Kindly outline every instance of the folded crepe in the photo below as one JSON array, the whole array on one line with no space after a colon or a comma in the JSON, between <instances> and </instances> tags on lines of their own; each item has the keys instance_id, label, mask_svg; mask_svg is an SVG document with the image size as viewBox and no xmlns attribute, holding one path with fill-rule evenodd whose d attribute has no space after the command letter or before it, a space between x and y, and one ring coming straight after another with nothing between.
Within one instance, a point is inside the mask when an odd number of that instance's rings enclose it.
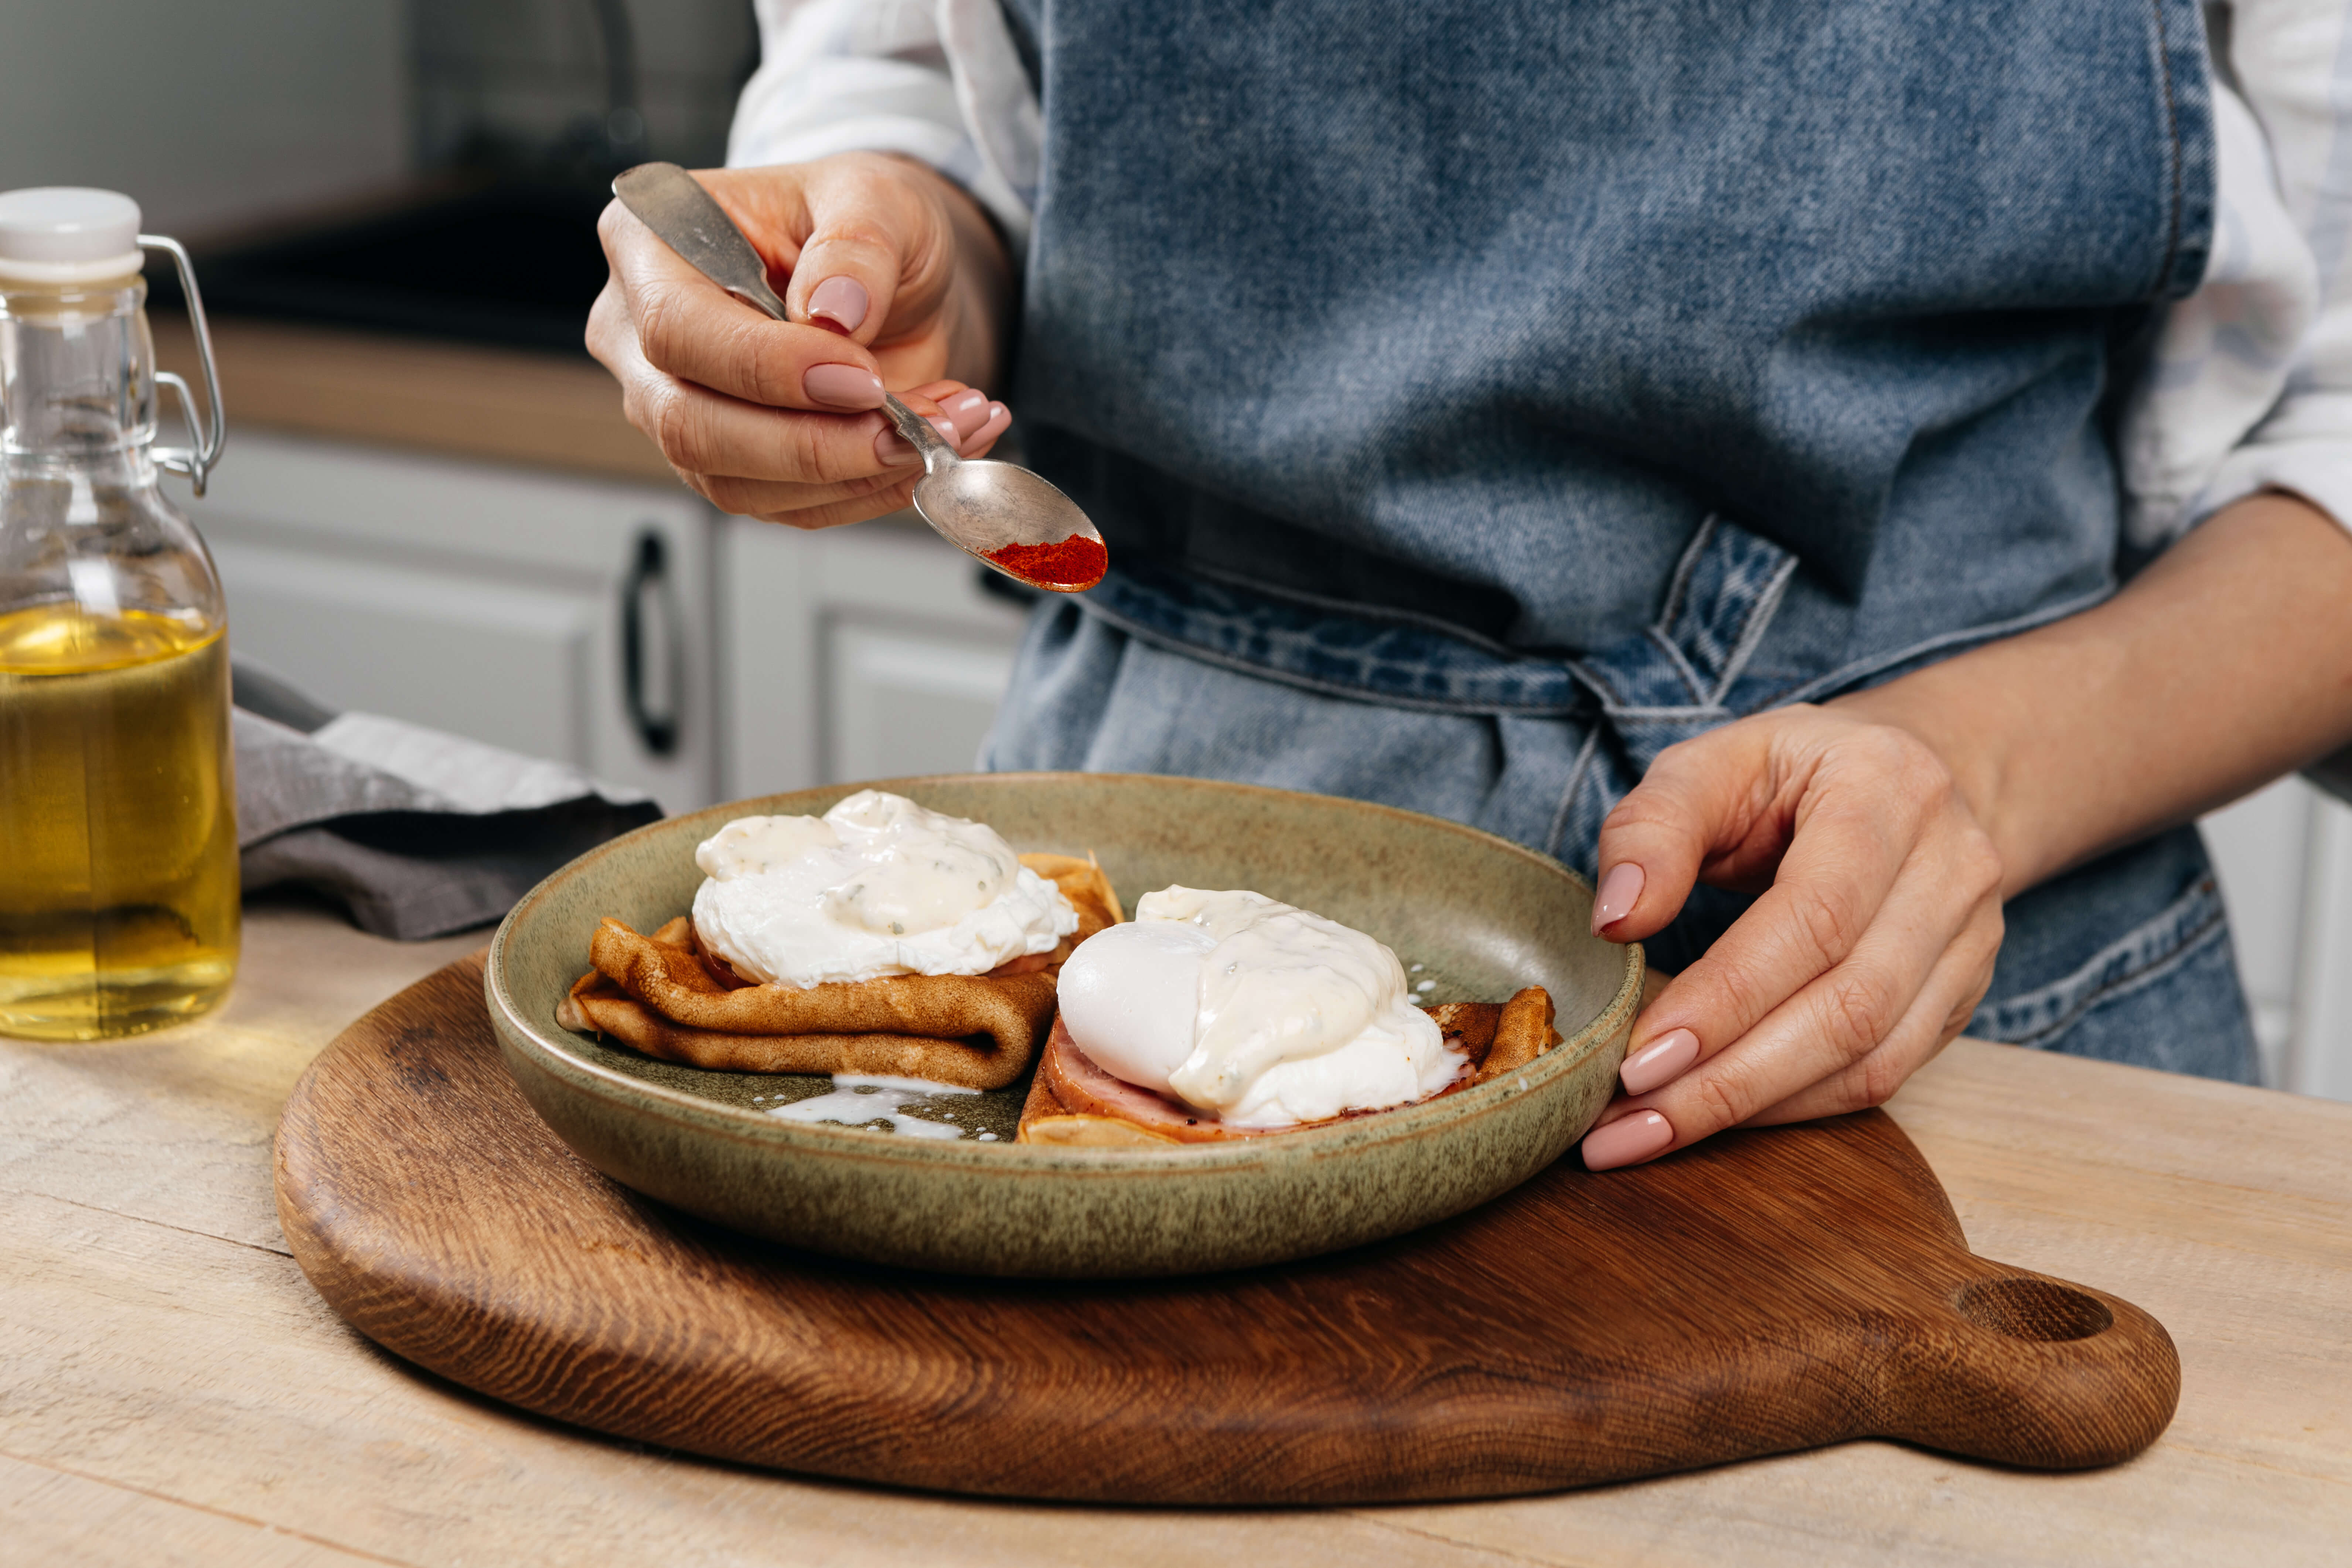
<instances>
[{"instance_id":1,"label":"folded crepe","mask_svg":"<svg viewBox=\"0 0 2352 1568\"><path fill-rule=\"evenodd\" d=\"M1066 1147L1141 1146L1272 1136L1326 1122L1259 1129L1226 1128L1191 1107L1116 1078L1087 1058L1057 1018L1023 1110L1015 1142ZM1531 986L1518 991L1507 1003L1444 1003L1425 1008L1438 1025L1446 1047L1465 1056L1469 1068L1453 1084L1414 1104L1484 1082L1525 1066L1559 1042L1553 1004L1546 989ZM1355 1110L1335 1120L1378 1113Z\"/></svg>"},{"instance_id":2,"label":"folded crepe","mask_svg":"<svg viewBox=\"0 0 2352 1568\"><path fill-rule=\"evenodd\" d=\"M591 938L590 970L557 1007L557 1021L568 1029L610 1036L648 1056L724 1070L919 1078L979 1090L1005 1087L1027 1070L1055 1015L1055 984L1060 964L1079 942L1123 918L1117 895L1093 858L1030 853L1020 864L1055 884L1079 915L1078 928L1052 952L1016 959L984 975L904 975L805 987L748 984L701 945L688 917L676 917L648 937L608 916Z\"/></svg>"}]
</instances>

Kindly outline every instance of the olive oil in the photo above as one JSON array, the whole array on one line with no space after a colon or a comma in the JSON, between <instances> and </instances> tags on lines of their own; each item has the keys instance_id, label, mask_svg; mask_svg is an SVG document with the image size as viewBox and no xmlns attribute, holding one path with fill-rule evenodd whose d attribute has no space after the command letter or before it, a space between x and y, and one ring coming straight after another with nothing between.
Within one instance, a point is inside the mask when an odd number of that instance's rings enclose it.
<instances>
[{"instance_id":1,"label":"olive oil","mask_svg":"<svg viewBox=\"0 0 2352 1568\"><path fill-rule=\"evenodd\" d=\"M139 1033L196 1015L218 1001L235 972L239 938L239 885L226 642L216 622L134 610L106 614L55 602L0 614L0 1034L73 1041Z\"/></svg>"}]
</instances>

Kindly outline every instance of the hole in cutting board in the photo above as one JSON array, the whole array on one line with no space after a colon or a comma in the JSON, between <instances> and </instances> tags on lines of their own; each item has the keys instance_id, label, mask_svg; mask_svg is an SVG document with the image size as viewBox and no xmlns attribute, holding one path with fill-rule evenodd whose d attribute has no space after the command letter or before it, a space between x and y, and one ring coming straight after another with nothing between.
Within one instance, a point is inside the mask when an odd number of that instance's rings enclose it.
<instances>
[{"instance_id":1,"label":"hole in cutting board","mask_svg":"<svg viewBox=\"0 0 2352 1568\"><path fill-rule=\"evenodd\" d=\"M2105 1304L2085 1293L2052 1281L2021 1277L1978 1281L1962 1288L1954 1298L1955 1309L1978 1326L2018 1339L2047 1342L2085 1339L2112 1327L2114 1315Z\"/></svg>"}]
</instances>

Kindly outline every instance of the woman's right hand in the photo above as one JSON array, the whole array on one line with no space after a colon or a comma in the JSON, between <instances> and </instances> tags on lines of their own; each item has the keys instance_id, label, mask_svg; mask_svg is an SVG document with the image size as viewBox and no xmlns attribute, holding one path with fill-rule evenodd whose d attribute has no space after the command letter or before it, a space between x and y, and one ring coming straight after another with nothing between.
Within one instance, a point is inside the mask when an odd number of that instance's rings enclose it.
<instances>
[{"instance_id":1,"label":"woman's right hand","mask_svg":"<svg viewBox=\"0 0 2352 1568\"><path fill-rule=\"evenodd\" d=\"M762 256L791 319L779 323L727 294L670 249L616 200L598 226L612 273L588 320L586 346L621 382L627 418L652 437L684 481L723 510L814 530L902 509L924 469L880 410L886 386L940 428L967 458L984 453L1010 424L1010 414L981 390L994 374L1011 286L1008 260L993 230L970 197L930 169L890 155L851 153L799 165L696 174Z\"/></svg>"}]
</instances>

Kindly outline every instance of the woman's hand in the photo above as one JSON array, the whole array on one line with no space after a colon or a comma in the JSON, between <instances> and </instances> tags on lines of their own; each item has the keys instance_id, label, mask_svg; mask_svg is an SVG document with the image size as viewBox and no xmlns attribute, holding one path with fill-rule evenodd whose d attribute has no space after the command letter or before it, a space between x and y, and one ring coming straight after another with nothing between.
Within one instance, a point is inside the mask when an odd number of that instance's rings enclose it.
<instances>
[{"instance_id":1,"label":"woman's hand","mask_svg":"<svg viewBox=\"0 0 2352 1568\"><path fill-rule=\"evenodd\" d=\"M1988 987L2002 934L2000 857L1939 755L1906 730L1830 709L1799 705L1745 719L1666 750L1605 821L1600 837L1595 930L1621 942L1652 935L1674 918L1696 881L1762 893L1748 911L1638 1017L1622 1073L1625 1089L1582 1143L1587 1166L1597 1171L1645 1160L1731 1127L1801 1120L1878 1105L1962 1030Z\"/></svg>"},{"instance_id":2,"label":"woman's hand","mask_svg":"<svg viewBox=\"0 0 2352 1568\"><path fill-rule=\"evenodd\" d=\"M621 382L627 417L653 438L684 481L723 510L814 529L901 509L923 471L919 458L879 411L887 385L968 456L982 454L1010 424L1010 414L979 389L994 374L1011 281L1003 246L971 199L930 169L883 154L847 154L806 164L697 174L766 260L792 320L776 323L706 279L615 201L598 224L612 275L589 316L587 347Z\"/></svg>"},{"instance_id":3,"label":"woman's hand","mask_svg":"<svg viewBox=\"0 0 2352 1568\"><path fill-rule=\"evenodd\" d=\"M1959 1031L1986 991L2002 930L1999 901L2128 842L2196 816L2352 742L2352 543L2334 518L2295 496L2262 492L2217 511L2100 605L1834 701L1762 713L1667 750L1603 825L1595 928L1622 942L1651 935L1672 920L1696 880L1765 891L1749 910L1637 1019L1622 1076L1626 1090L1583 1143L1595 1170L1643 1161L1733 1125L1793 1121L1878 1104Z\"/></svg>"}]
</instances>

